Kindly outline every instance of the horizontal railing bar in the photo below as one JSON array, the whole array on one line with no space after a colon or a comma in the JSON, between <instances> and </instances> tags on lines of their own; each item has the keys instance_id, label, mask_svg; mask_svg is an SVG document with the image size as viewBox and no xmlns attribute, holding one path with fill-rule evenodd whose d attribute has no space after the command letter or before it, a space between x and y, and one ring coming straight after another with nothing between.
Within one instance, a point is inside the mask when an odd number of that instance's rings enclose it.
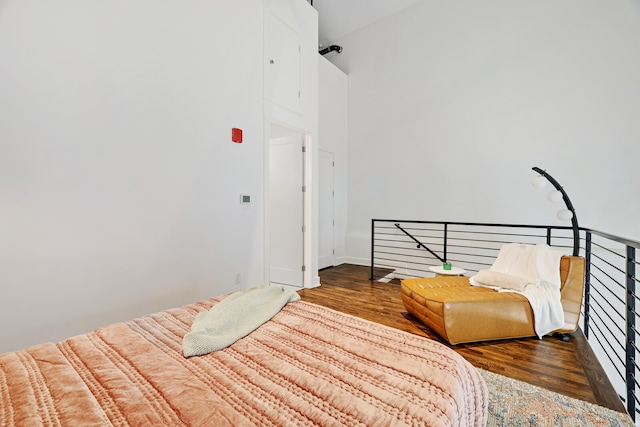
<instances>
[{"instance_id":1,"label":"horizontal railing bar","mask_svg":"<svg viewBox=\"0 0 640 427\"><path fill-rule=\"evenodd\" d=\"M421 258L421 259L425 258L424 254L420 254L424 256L421 256L409 254L402 254L403 258ZM397 253L389 252L378 252L379 254L392 255L398 255ZM430 256L425 257L428 258L435 259L437 258Z\"/></svg>"},{"instance_id":2,"label":"horizontal railing bar","mask_svg":"<svg viewBox=\"0 0 640 427\"><path fill-rule=\"evenodd\" d=\"M484 232L467 230L463 230L449 229L448 232L450 234L478 235L501 236L508 236L529 237L542 238L546 238L546 234L543 233L539 234L529 234L517 233L495 232Z\"/></svg>"},{"instance_id":3,"label":"horizontal railing bar","mask_svg":"<svg viewBox=\"0 0 640 427\"><path fill-rule=\"evenodd\" d=\"M441 237L443 230L428 229L424 229L406 228L409 230L413 232L421 232L419 233L426 232L433 233L438 235ZM401 235L397 233L397 228L384 228L384 230L389 230L389 232L379 232L376 234L381 235L386 235L401 236Z\"/></svg>"},{"instance_id":4,"label":"horizontal railing bar","mask_svg":"<svg viewBox=\"0 0 640 427\"><path fill-rule=\"evenodd\" d=\"M395 260L383 260L387 262L384 263L377 264L378 267L382 267L391 269L395 272L399 273L401 271L406 270L421 271L426 272L430 270L428 270L429 264L417 264L402 266L394 265Z\"/></svg>"},{"instance_id":5,"label":"horizontal railing bar","mask_svg":"<svg viewBox=\"0 0 640 427\"><path fill-rule=\"evenodd\" d=\"M387 242L396 243L406 243L404 244L410 243L415 246L415 243L405 238L396 238L380 237L373 242L379 242L383 243ZM415 236L425 241L434 242L434 244L443 245L441 236ZM394 237L400 237L399 235Z\"/></svg>"},{"instance_id":6,"label":"horizontal railing bar","mask_svg":"<svg viewBox=\"0 0 640 427\"><path fill-rule=\"evenodd\" d=\"M385 266L392 266L396 270L403 270L401 269L410 270L415 270L428 271L428 268L434 265L433 263L429 264L430 263L419 263L415 262L405 263L400 263L403 265L399 265L398 259L386 258L381 258L381 261L385 262ZM380 262L377 266L382 265Z\"/></svg>"},{"instance_id":7,"label":"horizontal railing bar","mask_svg":"<svg viewBox=\"0 0 640 427\"><path fill-rule=\"evenodd\" d=\"M398 266L398 261L397 259L385 258L380 258L380 262L377 262L375 266L378 267L391 268L395 270L400 269L398 268L403 268L403 266Z\"/></svg>"},{"instance_id":8,"label":"horizontal railing bar","mask_svg":"<svg viewBox=\"0 0 640 427\"><path fill-rule=\"evenodd\" d=\"M399 246L381 245L376 247L382 249L377 251L377 253L381 253L385 251L382 250L396 250L393 253L397 254L402 255L405 253L409 254L410 253L419 253L426 256L428 254L427 253L414 246L413 247ZM400 250L403 253L399 253Z\"/></svg>"},{"instance_id":9,"label":"horizontal railing bar","mask_svg":"<svg viewBox=\"0 0 640 427\"><path fill-rule=\"evenodd\" d=\"M621 317L621 320L625 318L625 310L621 309L625 307L624 302L614 294L607 294L613 297L618 301L619 305L614 305L612 301L600 290L594 287L591 294L591 299L595 301L602 301Z\"/></svg>"},{"instance_id":10,"label":"horizontal railing bar","mask_svg":"<svg viewBox=\"0 0 640 427\"><path fill-rule=\"evenodd\" d=\"M625 273L624 272L622 269L608 261L602 258L596 254L592 252L591 256L593 257L591 258L596 258L606 264L607 264L614 269L621 273ZM623 257L620 257L620 259L623 259ZM593 262L592 260L592 265L594 265Z\"/></svg>"},{"instance_id":11,"label":"horizontal railing bar","mask_svg":"<svg viewBox=\"0 0 640 427\"><path fill-rule=\"evenodd\" d=\"M596 288L592 289L591 288L591 292L594 292L600 296L608 303L611 308L617 311L616 309L611 303L608 298L607 298ZM623 305L625 305L625 302L615 294L610 294L615 298ZM601 282L600 282L598 278L594 278L601 284L603 283Z\"/></svg>"},{"instance_id":12,"label":"horizontal railing bar","mask_svg":"<svg viewBox=\"0 0 640 427\"><path fill-rule=\"evenodd\" d=\"M592 320L594 325L601 325L606 331L608 333L613 336L613 332L610 327L605 321L605 320L601 315L600 313L594 313L591 320ZM622 347L623 345L622 341L617 340L613 340L613 342L619 343L618 344ZM612 341L611 339L608 340L609 345L612 345ZM606 334L604 333L606 332L601 329L600 330L601 333Z\"/></svg>"},{"instance_id":13,"label":"horizontal railing bar","mask_svg":"<svg viewBox=\"0 0 640 427\"><path fill-rule=\"evenodd\" d=\"M400 235L393 235L394 238L390 238L382 237L377 238L376 241L390 241L405 242L409 241L407 239ZM424 238L437 241L441 241L442 240L442 236L441 236L420 235L416 237ZM382 234L382 236L388 236L386 235Z\"/></svg>"},{"instance_id":14,"label":"horizontal railing bar","mask_svg":"<svg viewBox=\"0 0 640 427\"><path fill-rule=\"evenodd\" d=\"M594 280L603 286L603 287L609 291L614 291L611 289L606 287L606 286L599 277L595 276L592 276L592 279L596 279ZM617 295L612 292L611 295L619 301L622 305L626 305L625 301ZM619 290L620 289L624 289L624 288L621 283L614 282L618 285Z\"/></svg>"},{"instance_id":15,"label":"horizontal railing bar","mask_svg":"<svg viewBox=\"0 0 640 427\"><path fill-rule=\"evenodd\" d=\"M389 272L391 273L395 273L398 268L398 267L391 264L387 264L381 263L377 265L376 268L382 268L388 270L393 270Z\"/></svg>"},{"instance_id":16,"label":"horizontal railing bar","mask_svg":"<svg viewBox=\"0 0 640 427\"><path fill-rule=\"evenodd\" d=\"M408 252L403 254L398 254L397 252L379 251L376 253L383 255L394 255L399 258L395 258L399 260L403 258L417 258L436 259L436 258L431 256L430 254L428 255L424 253L421 253L418 255L415 254L415 251Z\"/></svg>"},{"instance_id":17,"label":"horizontal railing bar","mask_svg":"<svg viewBox=\"0 0 640 427\"><path fill-rule=\"evenodd\" d=\"M630 239L621 237L611 234L603 232L596 230L586 229L582 230L588 231L592 233L592 235L597 235L605 238L609 240L616 241L626 246L630 246L635 248L640 249L640 242Z\"/></svg>"},{"instance_id":18,"label":"horizontal railing bar","mask_svg":"<svg viewBox=\"0 0 640 427\"><path fill-rule=\"evenodd\" d=\"M412 263L411 265L401 266L394 266L390 264L386 266L394 268L395 273L399 271L397 270L409 270L422 271L427 272L428 270L429 272L428 267L432 265L428 264L424 264ZM391 262L390 263L395 261L396 260L387 259L389 260L384 260L389 262ZM383 264L379 264L377 265L381 265Z\"/></svg>"},{"instance_id":19,"label":"horizontal railing bar","mask_svg":"<svg viewBox=\"0 0 640 427\"><path fill-rule=\"evenodd\" d=\"M609 352L605 351L605 354L609 360L613 365L614 368L620 377L620 378L624 379L625 375L619 370L618 366L614 361L609 354ZM599 342L603 342L603 340L605 344L609 344L602 333L599 329L600 328L596 328L596 332L600 332L601 339L597 341ZM618 357L617 357L617 353L614 351L616 350L609 346L611 350L612 350L620 363L624 366L624 362Z\"/></svg>"},{"instance_id":20,"label":"horizontal railing bar","mask_svg":"<svg viewBox=\"0 0 640 427\"><path fill-rule=\"evenodd\" d=\"M618 324L611 316L607 310L604 310L604 307L598 302L599 301L594 299L592 302L596 305L603 310L604 314L611 320L619 331L619 332L624 333L624 331ZM614 308L614 313L618 315L620 317L619 321L624 321L624 316L616 310ZM599 316L598 314L592 313L592 316ZM600 317L599 318L600 320L604 320Z\"/></svg>"},{"instance_id":21,"label":"horizontal railing bar","mask_svg":"<svg viewBox=\"0 0 640 427\"><path fill-rule=\"evenodd\" d=\"M530 238L542 238L546 239L546 234L535 235L531 234L513 233L502 233L480 232L470 232L458 230L449 230L448 233L451 239L464 239L473 240L472 236L480 235L491 236L509 237Z\"/></svg>"},{"instance_id":22,"label":"horizontal railing bar","mask_svg":"<svg viewBox=\"0 0 640 427\"><path fill-rule=\"evenodd\" d=\"M625 347L624 346L622 342L616 340L612 340L608 339L606 340L605 340L610 349L616 351L613 347L613 343L616 343L621 349ZM612 333L612 332L603 322L597 323L599 322L594 322L594 325L603 325L607 331L607 332ZM597 329L604 338L606 336L604 331L600 328L598 327ZM618 356L620 362L622 362L622 358L616 353L616 356ZM602 318L598 316L597 320L602 320Z\"/></svg>"},{"instance_id":23,"label":"horizontal railing bar","mask_svg":"<svg viewBox=\"0 0 640 427\"><path fill-rule=\"evenodd\" d=\"M592 269L594 267L598 270L603 274L608 277L611 281L612 282L618 285L622 288L624 288L624 285L620 282L619 282L610 275L603 270L598 266L594 264L591 265ZM592 274L592 277L596 277L596 278L598 277Z\"/></svg>"},{"instance_id":24,"label":"horizontal railing bar","mask_svg":"<svg viewBox=\"0 0 640 427\"><path fill-rule=\"evenodd\" d=\"M608 251L609 254L616 258L616 261L620 262L621 261L625 258L622 254L614 252L607 248L601 248L604 250ZM592 251L591 255L601 261L605 263L607 263L616 268L619 268L610 262L608 261L602 256L596 252ZM602 254L605 255L607 254Z\"/></svg>"},{"instance_id":25,"label":"horizontal railing bar","mask_svg":"<svg viewBox=\"0 0 640 427\"><path fill-rule=\"evenodd\" d=\"M517 243L510 240L500 240L478 239L465 238L455 237L449 237L447 240L457 242L469 242L492 243L504 244L509 243ZM408 242L408 240L398 238L394 239L382 238L379 237L374 240L377 241ZM421 235L415 234L414 237L421 238L437 239L441 239L441 236ZM554 245L549 245L552 247L562 247L566 248L572 246L565 246L556 244ZM493 248L478 246L477 248L489 249L493 249ZM402 236L396 235L392 235L395 237L400 237ZM541 238L545 236L536 236ZM497 250L500 248L494 248Z\"/></svg>"},{"instance_id":26,"label":"horizontal railing bar","mask_svg":"<svg viewBox=\"0 0 640 427\"><path fill-rule=\"evenodd\" d=\"M511 240L487 240L489 239L484 240L476 239L471 239L453 238L449 237L448 240L461 241L468 242L472 242L493 243L505 244L510 243L517 243L519 242L514 242ZM541 237L545 237L543 236L538 236Z\"/></svg>"},{"instance_id":27,"label":"horizontal railing bar","mask_svg":"<svg viewBox=\"0 0 640 427\"><path fill-rule=\"evenodd\" d=\"M432 231L442 233L443 230L444 232L444 228L438 228L416 227L407 227L407 230L418 231ZM394 227L379 226L375 228L377 229L393 231L396 231L396 228ZM404 224L403 222L399 222L399 224ZM397 220L396 223L398 223ZM392 233L387 233L390 234Z\"/></svg>"},{"instance_id":28,"label":"horizontal railing bar","mask_svg":"<svg viewBox=\"0 0 640 427\"><path fill-rule=\"evenodd\" d=\"M593 318L595 318L595 319L593 323L594 325L598 325L598 324L604 327L609 334L613 334L613 332L609 326L605 323L603 318L598 314L593 314ZM621 349L623 344L618 341L615 341L620 345ZM600 332L604 334L604 330L603 332L601 328ZM608 343L611 345L611 341L609 339ZM595 320L599 321L600 322L596 322Z\"/></svg>"},{"instance_id":29,"label":"horizontal railing bar","mask_svg":"<svg viewBox=\"0 0 640 427\"><path fill-rule=\"evenodd\" d=\"M482 254L469 254L457 252L449 252L449 255L459 255L472 257L483 258L491 259L495 259L495 256L488 255Z\"/></svg>"},{"instance_id":30,"label":"horizontal railing bar","mask_svg":"<svg viewBox=\"0 0 640 427\"><path fill-rule=\"evenodd\" d=\"M404 239L397 238L393 239L389 238L378 238L374 241L379 242L377 241L386 242L408 242L408 240ZM429 240L434 240L438 241L441 240L441 236L418 236L416 237L431 239ZM396 237L402 237L400 236L393 236Z\"/></svg>"},{"instance_id":31,"label":"horizontal railing bar","mask_svg":"<svg viewBox=\"0 0 640 427\"><path fill-rule=\"evenodd\" d=\"M516 243L511 240L505 240L483 239L477 239L469 237L451 236L451 233L448 233L448 241L478 242L487 243ZM417 233L413 233L415 237L425 237L435 239L441 239L443 236L426 235L422 235ZM537 239L545 238L546 240L546 236L528 236L530 237L539 238ZM402 237L401 235L393 234L394 237ZM405 241L405 239L394 239L392 240ZM499 234L498 236L510 237ZM388 234L380 233L382 235L392 235ZM375 239L378 240L385 240L380 238ZM559 245L551 245L554 246L561 246Z\"/></svg>"},{"instance_id":32,"label":"horizontal railing bar","mask_svg":"<svg viewBox=\"0 0 640 427\"><path fill-rule=\"evenodd\" d=\"M382 247L386 245L390 247L408 247L407 245L416 249L417 245L416 244L407 240L389 239L379 239L374 242L374 246L382 246ZM430 239L425 241L433 242L434 245L441 247L443 247L442 242L434 243L438 240Z\"/></svg>"},{"instance_id":33,"label":"horizontal railing bar","mask_svg":"<svg viewBox=\"0 0 640 427\"><path fill-rule=\"evenodd\" d=\"M443 229L422 228L411 227L402 227L409 231L414 232L426 232L437 233L440 235L442 235L444 231ZM397 224L401 224L403 223L399 223ZM389 229L392 230L394 229Z\"/></svg>"},{"instance_id":34,"label":"horizontal railing bar","mask_svg":"<svg viewBox=\"0 0 640 427\"><path fill-rule=\"evenodd\" d=\"M419 247L414 243L410 243L406 241L385 241L378 244L374 245L375 248L387 248L392 249L411 250L418 251ZM443 248L443 246L439 244L433 245L438 247Z\"/></svg>"},{"instance_id":35,"label":"horizontal railing bar","mask_svg":"<svg viewBox=\"0 0 640 427\"><path fill-rule=\"evenodd\" d=\"M486 251L490 251L495 253L499 252L499 248L477 247L479 246L470 246L459 244L448 244L449 248L466 249L480 249ZM490 241L492 242L486 241L489 243L502 243L504 242ZM494 257L495 259L495 254Z\"/></svg>"},{"instance_id":36,"label":"horizontal railing bar","mask_svg":"<svg viewBox=\"0 0 640 427\"><path fill-rule=\"evenodd\" d=\"M491 227L518 228L543 228L545 229L550 228L557 229L572 230L572 227L568 226L533 225L531 224L511 224L489 223L460 222L452 221L437 221L413 220L373 219L374 222L396 222L405 223L428 224L440 224L449 226L452 225L458 225L480 227L478 226Z\"/></svg>"},{"instance_id":37,"label":"horizontal railing bar","mask_svg":"<svg viewBox=\"0 0 640 427\"><path fill-rule=\"evenodd\" d=\"M610 248L600 245L596 242L592 242L592 246L595 246L604 251L605 251L618 258L624 258L624 255L615 251ZM597 253L592 250L592 256L596 256L601 259L603 259L601 257L597 255Z\"/></svg>"}]
</instances>

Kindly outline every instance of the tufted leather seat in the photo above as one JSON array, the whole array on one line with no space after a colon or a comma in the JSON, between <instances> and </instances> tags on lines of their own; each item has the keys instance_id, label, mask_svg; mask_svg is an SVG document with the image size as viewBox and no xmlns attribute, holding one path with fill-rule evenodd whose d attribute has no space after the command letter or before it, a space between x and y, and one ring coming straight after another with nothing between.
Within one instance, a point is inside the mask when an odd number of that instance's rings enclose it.
<instances>
[{"instance_id":1,"label":"tufted leather seat","mask_svg":"<svg viewBox=\"0 0 640 427\"><path fill-rule=\"evenodd\" d=\"M533 313L527 299L521 294L510 292L497 292L489 288L470 286L468 277L449 276L444 277L403 279L401 283L402 299L406 309L450 343L455 344L467 342L535 336ZM565 333L576 331L579 319L584 287L585 261L582 257L563 256L560 265L561 287L561 297L566 325L554 332Z\"/></svg>"}]
</instances>

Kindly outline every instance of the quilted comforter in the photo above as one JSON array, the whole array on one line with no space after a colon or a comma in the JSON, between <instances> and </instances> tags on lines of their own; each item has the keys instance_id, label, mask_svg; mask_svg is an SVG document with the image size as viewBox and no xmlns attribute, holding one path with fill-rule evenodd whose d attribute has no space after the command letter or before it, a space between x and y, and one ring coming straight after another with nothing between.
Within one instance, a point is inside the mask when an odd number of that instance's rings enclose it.
<instances>
[{"instance_id":1,"label":"quilted comforter","mask_svg":"<svg viewBox=\"0 0 640 427\"><path fill-rule=\"evenodd\" d=\"M118 323L57 343L47 343L24 350L0 355L0 426L42 425L83 426L123 425L138 426L282 426L315 425L381 426L400 425L451 426L484 426L487 419L488 396L486 386L478 371L456 353L437 342L301 301L288 304L276 316L249 335L223 350L203 356L184 358L181 343L197 313L211 308L221 298L217 298L153 314L124 323Z\"/></svg>"}]
</instances>

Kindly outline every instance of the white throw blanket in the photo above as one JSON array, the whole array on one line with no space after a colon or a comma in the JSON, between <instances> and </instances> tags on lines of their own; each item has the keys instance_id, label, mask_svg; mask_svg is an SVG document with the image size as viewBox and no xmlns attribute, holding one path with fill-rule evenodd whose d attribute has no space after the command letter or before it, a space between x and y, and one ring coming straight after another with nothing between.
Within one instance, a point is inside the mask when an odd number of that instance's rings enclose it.
<instances>
[{"instance_id":1,"label":"white throw blanket","mask_svg":"<svg viewBox=\"0 0 640 427\"><path fill-rule=\"evenodd\" d=\"M560 259L564 254L559 251L553 250L547 245L505 244L501 248L496 260L488 272L482 271L470 279L471 284L478 286L487 286L503 292L516 292L525 296L531 305L534 316L534 326L536 334L539 338L551 332L560 328L564 325L564 312L562 307L560 291L561 280L560 275ZM501 287L489 282L493 272L498 273L501 277ZM527 280L523 290L518 290L523 278ZM513 286L508 285L508 276L512 277Z\"/></svg>"},{"instance_id":2,"label":"white throw blanket","mask_svg":"<svg viewBox=\"0 0 640 427\"><path fill-rule=\"evenodd\" d=\"M287 303L299 300L300 296L294 291L285 289L281 286L262 285L254 288L233 293L215 305L208 311L201 312L195 318L190 331L183 337L183 353L185 357L202 355L223 349L249 334L276 315Z\"/></svg>"}]
</instances>

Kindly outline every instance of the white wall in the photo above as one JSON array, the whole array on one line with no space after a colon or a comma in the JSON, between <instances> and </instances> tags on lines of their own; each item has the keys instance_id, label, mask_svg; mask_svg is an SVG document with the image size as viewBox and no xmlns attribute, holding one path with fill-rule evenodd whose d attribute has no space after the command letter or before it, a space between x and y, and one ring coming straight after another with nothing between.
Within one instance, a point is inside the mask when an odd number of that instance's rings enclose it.
<instances>
[{"instance_id":1,"label":"white wall","mask_svg":"<svg viewBox=\"0 0 640 427\"><path fill-rule=\"evenodd\" d=\"M448 2L425 1L334 42L344 47L343 52L330 59L349 75L349 220L346 250L352 262L368 262L370 223L371 218L550 224L563 224L554 217L560 206L547 203L544 192L531 187L532 166L540 166L557 179L565 188L575 206L580 225L640 240L640 198L638 194L640 179L640 6L632 0L566 0L547 2L453 0Z\"/></svg>"},{"instance_id":2,"label":"white wall","mask_svg":"<svg viewBox=\"0 0 640 427\"><path fill-rule=\"evenodd\" d=\"M319 61L319 121L320 131L319 135L320 149L334 154L334 234L335 266L344 263L346 254L345 244L347 228L348 182L347 178L348 170L348 76L325 58L320 56Z\"/></svg>"},{"instance_id":3,"label":"white wall","mask_svg":"<svg viewBox=\"0 0 640 427\"><path fill-rule=\"evenodd\" d=\"M17 349L43 341L56 340L106 324L260 283L264 277L262 50L262 2L255 0L173 2L168 0L55 1L5 0L0 5L0 266L0 352ZM231 143L231 127L244 129L244 144ZM240 193L253 195L251 205L239 204ZM235 284L236 273L240 273L241 284Z\"/></svg>"}]
</instances>

